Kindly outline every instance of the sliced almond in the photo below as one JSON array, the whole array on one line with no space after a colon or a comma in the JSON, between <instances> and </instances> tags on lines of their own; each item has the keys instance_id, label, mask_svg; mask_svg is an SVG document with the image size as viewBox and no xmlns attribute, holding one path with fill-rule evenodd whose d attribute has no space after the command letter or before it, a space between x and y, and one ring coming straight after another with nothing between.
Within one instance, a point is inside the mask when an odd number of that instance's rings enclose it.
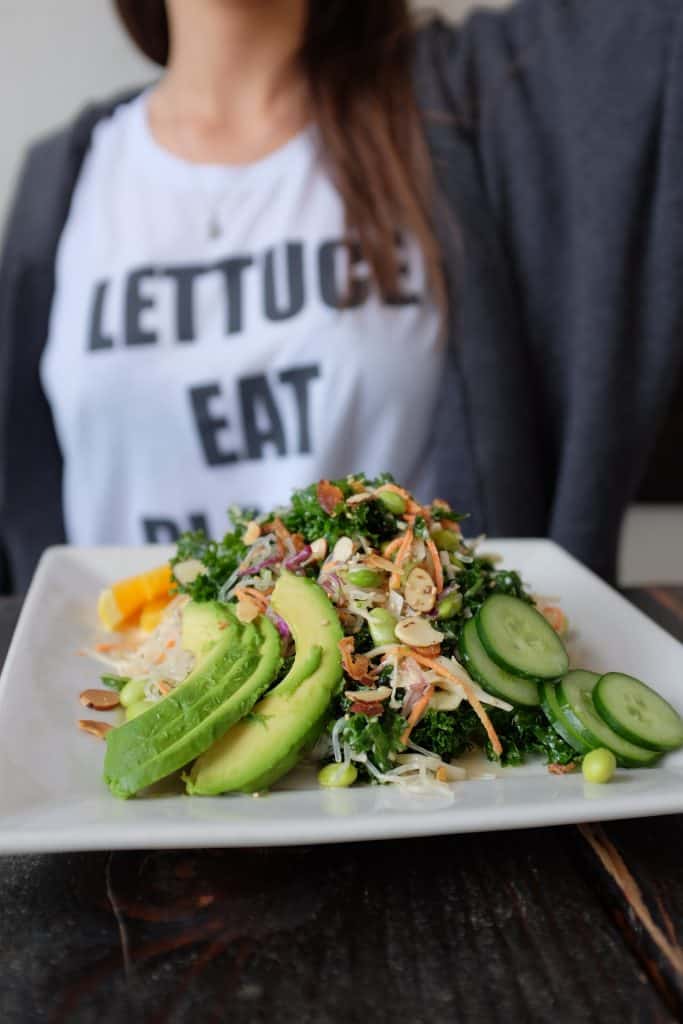
<instances>
[{"instance_id":1,"label":"sliced almond","mask_svg":"<svg viewBox=\"0 0 683 1024\"><path fill-rule=\"evenodd\" d=\"M327 542L325 538L318 538L310 544L312 558L316 561L322 562L326 557L328 546Z\"/></svg>"},{"instance_id":2,"label":"sliced almond","mask_svg":"<svg viewBox=\"0 0 683 1024\"><path fill-rule=\"evenodd\" d=\"M391 573L395 572L396 566L392 561L376 554L370 554L365 561L367 566L375 568L379 568L387 572Z\"/></svg>"},{"instance_id":3,"label":"sliced almond","mask_svg":"<svg viewBox=\"0 0 683 1024\"><path fill-rule=\"evenodd\" d=\"M242 538L244 544L248 546L252 545L261 535L261 526L255 521L253 520L248 523Z\"/></svg>"},{"instance_id":4,"label":"sliced almond","mask_svg":"<svg viewBox=\"0 0 683 1024\"><path fill-rule=\"evenodd\" d=\"M83 706L95 709L101 711L113 709L120 704L119 694L113 690L90 689L83 690L79 697L80 702Z\"/></svg>"},{"instance_id":5,"label":"sliced almond","mask_svg":"<svg viewBox=\"0 0 683 1024\"><path fill-rule=\"evenodd\" d=\"M105 722L93 720L78 720L78 728L100 739L104 739L106 735L113 727L111 724Z\"/></svg>"},{"instance_id":6,"label":"sliced almond","mask_svg":"<svg viewBox=\"0 0 683 1024\"><path fill-rule=\"evenodd\" d=\"M200 560L196 559L189 559L175 565L173 569L173 574L178 582L184 586L192 583L201 575L206 573L206 568Z\"/></svg>"},{"instance_id":7,"label":"sliced almond","mask_svg":"<svg viewBox=\"0 0 683 1024\"><path fill-rule=\"evenodd\" d=\"M245 624L252 622L261 614L261 610L255 601L252 600L248 595L240 596L235 614L239 621Z\"/></svg>"},{"instance_id":8,"label":"sliced almond","mask_svg":"<svg viewBox=\"0 0 683 1024\"><path fill-rule=\"evenodd\" d=\"M430 611L436 603L437 589L432 577L423 569L416 567L410 572L404 588L404 596L411 608L418 612L422 613Z\"/></svg>"},{"instance_id":9,"label":"sliced almond","mask_svg":"<svg viewBox=\"0 0 683 1024\"><path fill-rule=\"evenodd\" d=\"M352 557L353 551L353 541L348 536L343 536L336 543L332 553L332 562L345 563Z\"/></svg>"},{"instance_id":10,"label":"sliced almond","mask_svg":"<svg viewBox=\"0 0 683 1024\"><path fill-rule=\"evenodd\" d=\"M345 691L345 696L350 700L363 703L372 703L378 701L383 701L392 695L392 691L390 687L386 686L381 686L374 689L359 691Z\"/></svg>"},{"instance_id":11,"label":"sliced almond","mask_svg":"<svg viewBox=\"0 0 683 1024\"><path fill-rule=\"evenodd\" d=\"M372 499L374 496L370 492L362 491L363 492L356 493L352 495L346 500L346 504L350 506L357 505Z\"/></svg>"},{"instance_id":12,"label":"sliced almond","mask_svg":"<svg viewBox=\"0 0 683 1024\"><path fill-rule=\"evenodd\" d=\"M417 616L412 616L400 620L395 628L396 637L403 643L413 647L425 647L443 641L443 634L434 629L427 620Z\"/></svg>"}]
</instances>

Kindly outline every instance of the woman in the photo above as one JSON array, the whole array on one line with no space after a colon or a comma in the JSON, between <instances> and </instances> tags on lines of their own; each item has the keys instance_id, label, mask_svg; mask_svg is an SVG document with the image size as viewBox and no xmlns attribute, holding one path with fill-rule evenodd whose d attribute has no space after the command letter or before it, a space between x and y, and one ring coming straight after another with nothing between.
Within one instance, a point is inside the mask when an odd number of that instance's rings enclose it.
<instances>
[{"instance_id":1,"label":"woman","mask_svg":"<svg viewBox=\"0 0 683 1024\"><path fill-rule=\"evenodd\" d=\"M73 125L30 151L8 229L0 292L0 337L3 371L0 525L6 560L4 586L24 588L42 547L57 541L136 543L198 526L220 534L223 509L234 500L268 507L305 481L355 470L390 471L420 494L438 493L472 514L469 529L501 535L550 535L604 575L612 575L621 516L638 483L681 361L683 234L683 13L678 0L528 0L501 14L477 14L460 32L437 22L414 30L403 0L351 5L340 0L116 0L123 21L142 50L166 69L152 89L86 110Z\"/></svg>"}]
</instances>

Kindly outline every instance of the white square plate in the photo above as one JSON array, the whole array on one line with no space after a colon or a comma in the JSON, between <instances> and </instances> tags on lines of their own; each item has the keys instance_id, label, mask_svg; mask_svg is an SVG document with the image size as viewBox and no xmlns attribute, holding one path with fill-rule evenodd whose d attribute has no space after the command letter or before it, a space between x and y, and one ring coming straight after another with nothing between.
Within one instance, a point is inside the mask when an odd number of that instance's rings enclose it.
<instances>
[{"instance_id":1,"label":"white square plate","mask_svg":"<svg viewBox=\"0 0 683 1024\"><path fill-rule=\"evenodd\" d=\"M98 665L76 655L96 630L95 607L98 590L115 579L160 564L170 551L159 547L82 549L57 547L44 554L25 603L0 682L0 852L57 851L89 849L236 846L323 843L505 829L683 812L683 751L669 756L655 769L619 771L611 784L601 787L584 784L581 774L554 776L540 763L496 771L493 780L471 780L453 785L451 798L410 796L384 785L329 792L317 787L312 769L300 769L266 797L191 798L173 793L126 801L114 798L102 783L103 744L75 728L82 711L77 698L81 689L98 684ZM491 540L486 547L503 554L507 566L518 569L537 593L559 596L573 626L572 664L597 670L619 669L645 679L681 710L683 706L683 646L557 546L545 540Z\"/></svg>"}]
</instances>

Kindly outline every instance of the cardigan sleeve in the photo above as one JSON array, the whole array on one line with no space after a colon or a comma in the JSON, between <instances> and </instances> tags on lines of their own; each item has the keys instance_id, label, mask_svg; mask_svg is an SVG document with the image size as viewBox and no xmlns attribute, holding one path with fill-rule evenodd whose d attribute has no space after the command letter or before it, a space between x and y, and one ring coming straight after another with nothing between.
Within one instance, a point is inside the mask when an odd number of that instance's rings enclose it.
<instances>
[{"instance_id":1,"label":"cardigan sleeve","mask_svg":"<svg viewBox=\"0 0 683 1024\"><path fill-rule=\"evenodd\" d=\"M660 426L680 377L683 338L683 6L676 0L524 0L503 12L477 12L460 29L438 24L432 29L458 137L466 137L473 150L482 197L507 266L520 333L520 353L531 381L548 476L547 533L606 575L611 575L622 515L641 482ZM475 336L479 325L475 314L466 328Z\"/></svg>"}]
</instances>

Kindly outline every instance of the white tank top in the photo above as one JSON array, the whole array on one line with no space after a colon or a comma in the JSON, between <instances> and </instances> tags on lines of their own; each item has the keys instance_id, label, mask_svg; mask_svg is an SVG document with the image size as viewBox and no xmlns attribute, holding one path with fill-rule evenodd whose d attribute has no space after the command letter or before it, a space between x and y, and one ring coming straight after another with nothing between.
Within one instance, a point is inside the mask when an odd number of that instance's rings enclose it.
<instances>
[{"instance_id":1,"label":"white tank top","mask_svg":"<svg viewBox=\"0 0 683 1024\"><path fill-rule=\"evenodd\" d=\"M145 93L97 125L76 188L57 254L56 281L48 341L41 364L41 380L49 399L64 460L63 500L68 540L78 544L168 541L185 529L201 527L218 537L227 529L225 510L234 503L265 509L285 502L291 490L323 477L389 471L424 499L432 497L430 433L443 359L437 310L426 292L421 254L413 242L399 242L404 266L395 302L381 302L368 282L367 268L345 236L342 203L320 161L316 131L309 129L266 158L246 166L191 165L161 148L148 133Z\"/></svg>"}]
</instances>

